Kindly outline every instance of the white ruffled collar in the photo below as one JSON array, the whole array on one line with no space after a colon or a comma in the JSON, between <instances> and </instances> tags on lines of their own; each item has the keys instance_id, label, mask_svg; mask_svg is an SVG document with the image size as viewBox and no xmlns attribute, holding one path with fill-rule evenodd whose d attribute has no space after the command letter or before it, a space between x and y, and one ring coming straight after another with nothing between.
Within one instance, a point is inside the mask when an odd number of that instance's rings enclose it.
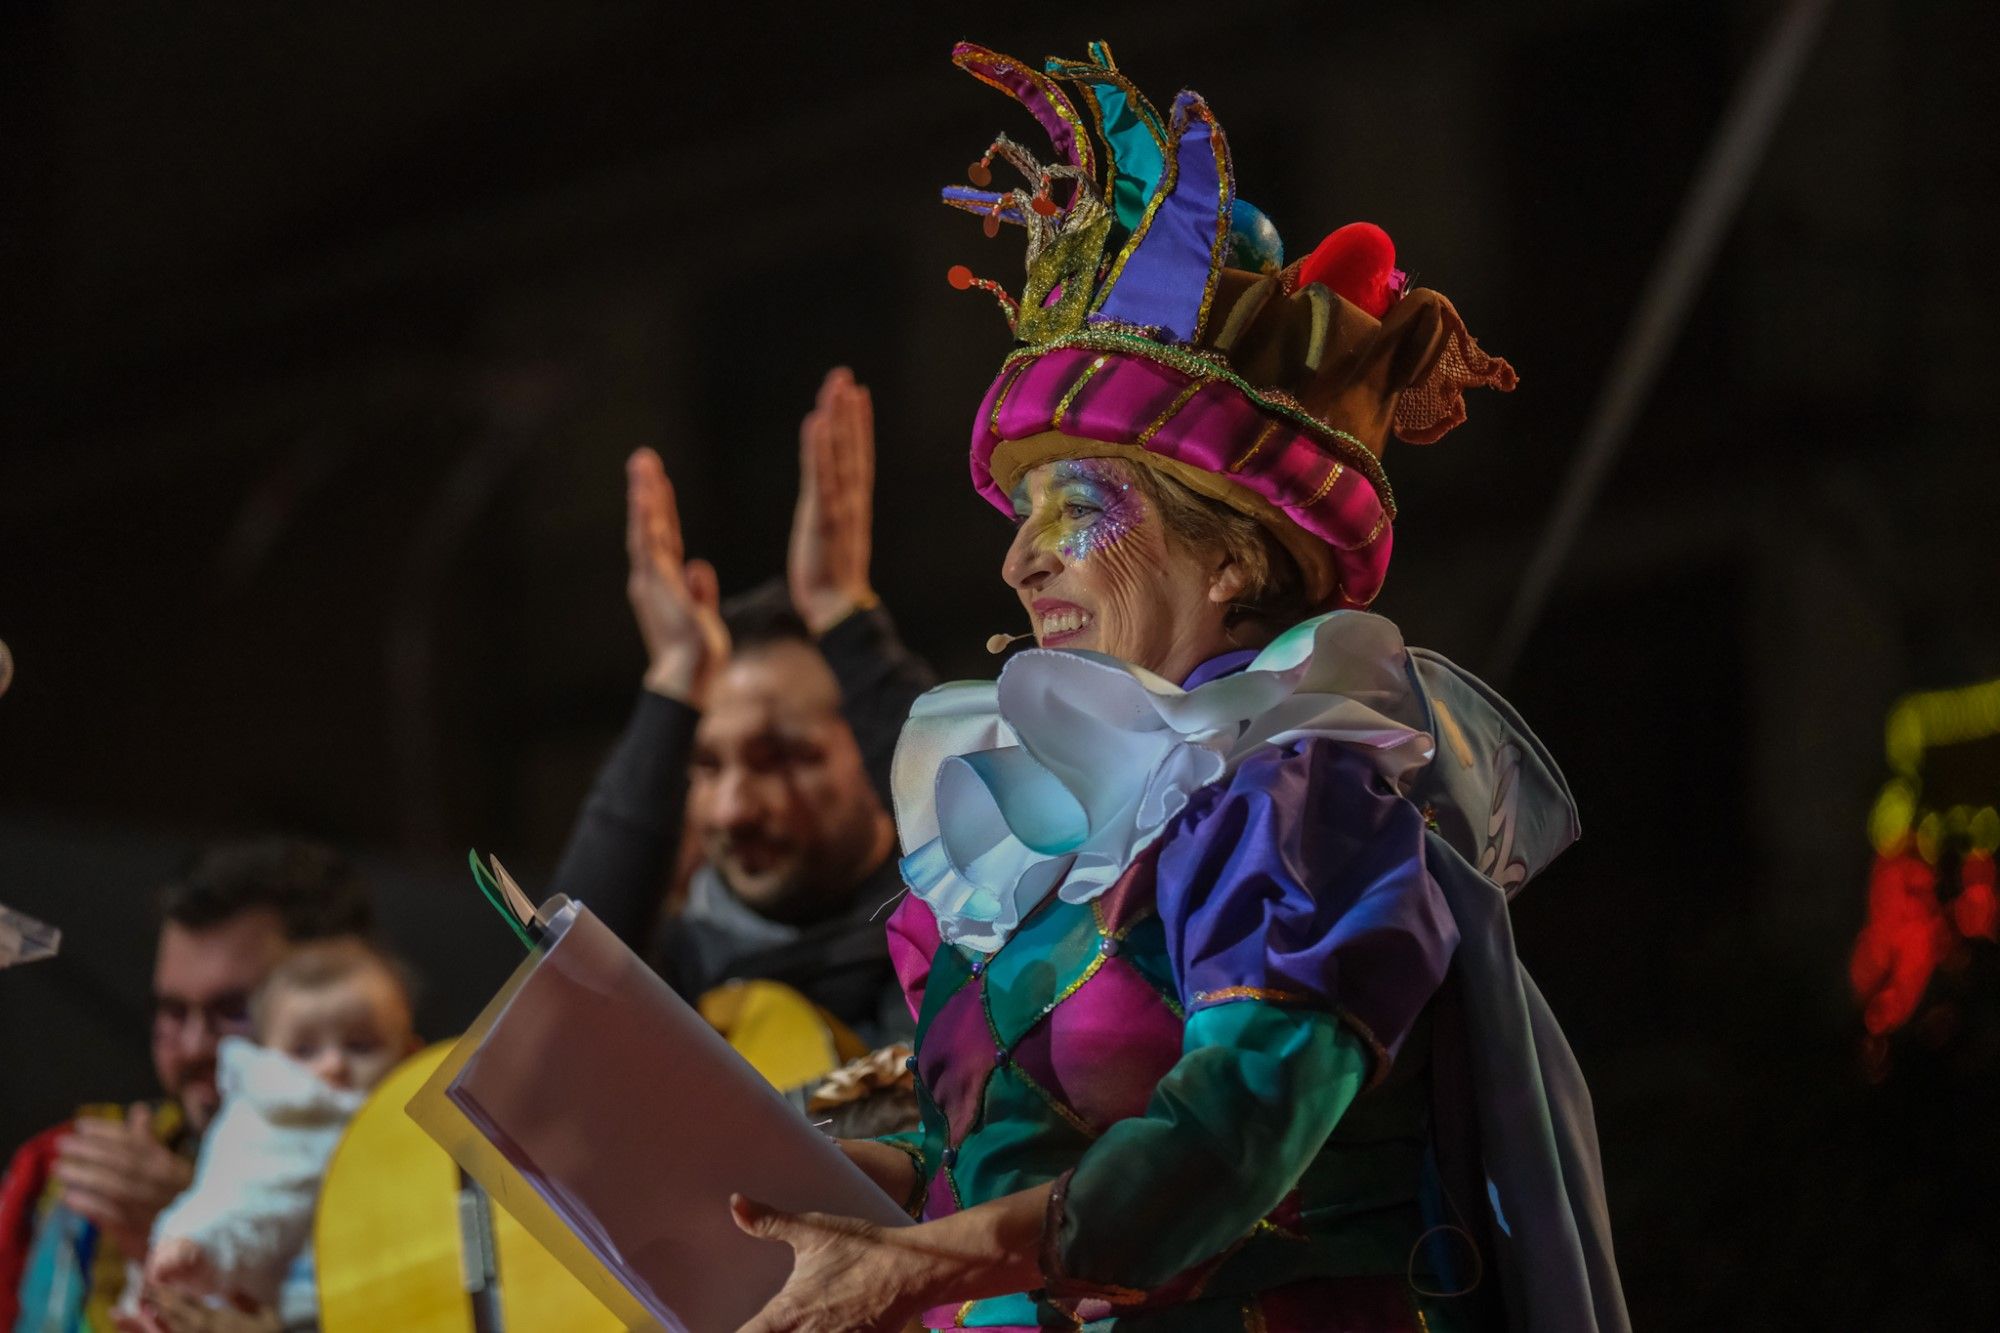
<instances>
[{"instance_id":1,"label":"white ruffled collar","mask_svg":"<svg viewBox=\"0 0 2000 1333\"><path fill-rule=\"evenodd\" d=\"M943 940L990 953L1053 888L1068 902L1085 903L1107 891L1201 787L1223 778L1259 747L1322 736L1356 747L1401 791L1433 755L1432 737L1411 723L1423 715L1410 687L1401 633L1387 620L1362 612L1333 612L1285 631L1242 670L1185 690L1142 668L1095 653L1034 649L1015 655L995 682L957 682L938 687L916 701L899 743L892 777L905 883L934 911Z\"/></svg>"}]
</instances>

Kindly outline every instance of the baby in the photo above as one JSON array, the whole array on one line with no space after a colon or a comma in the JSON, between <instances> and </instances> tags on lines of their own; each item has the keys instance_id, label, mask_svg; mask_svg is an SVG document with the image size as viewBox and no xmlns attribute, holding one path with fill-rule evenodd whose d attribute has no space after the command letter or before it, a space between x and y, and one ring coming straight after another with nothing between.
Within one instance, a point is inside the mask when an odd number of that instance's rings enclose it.
<instances>
[{"instance_id":1,"label":"baby","mask_svg":"<svg viewBox=\"0 0 2000 1333\"><path fill-rule=\"evenodd\" d=\"M314 1324L317 1309L308 1246L317 1194L329 1157L368 1092L417 1047L409 991L395 964L359 939L343 939L304 946L280 963L254 997L251 1012L257 1042L227 1037L220 1046L218 1069L221 1109L202 1145L193 1183L156 1221L145 1273L150 1286L249 1298L276 1311L286 1327Z\"/></svg>"}]
</instances>

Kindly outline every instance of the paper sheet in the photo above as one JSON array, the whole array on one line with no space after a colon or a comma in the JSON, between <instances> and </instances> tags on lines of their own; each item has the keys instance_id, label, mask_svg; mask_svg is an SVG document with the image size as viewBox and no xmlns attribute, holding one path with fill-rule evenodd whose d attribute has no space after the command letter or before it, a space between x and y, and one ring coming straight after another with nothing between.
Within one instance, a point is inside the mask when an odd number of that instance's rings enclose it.
<instances>
[{"instance_id":1,"label":"paper sheet","mask_svg":"<svg viewBox=\"0 0 2000 1333\"><path fill-rule=\"evenodd\" d=\"M793 1263L789 1247L744 1236L729 1219L728 1196L736 1191L784 1209L826 1211L889 1225L907 1224L907 1217L587 909L555 899L536 914L546 924L538 947L410 1105L410 1114L607 1305L635 1328L727 1333L743 1324L782 1285Z\"/></svg>"}]
</instances>

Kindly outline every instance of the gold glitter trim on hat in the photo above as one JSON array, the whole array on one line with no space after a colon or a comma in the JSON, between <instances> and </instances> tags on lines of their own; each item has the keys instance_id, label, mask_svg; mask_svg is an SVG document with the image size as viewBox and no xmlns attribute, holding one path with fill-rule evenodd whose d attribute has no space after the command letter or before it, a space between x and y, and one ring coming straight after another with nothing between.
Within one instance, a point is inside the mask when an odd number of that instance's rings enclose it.
<instances>
[{"instance_id":1,"label":"gold glitter trim on hat","mask_svg":"<svg viewBox=\"0 0 2000 1333\"><path fill-rule=\"evenodd\" d=\"M1106 276L1099 284L1090 308L1093 314L1100 310L1113 291L1127 263L1147 235L1160 208L1173 193L1178 177L1179 157L1176 138L1172 143L1163 144L1163 162L1161 175L1132 233L1120 248Z\"/></svg>"},{"instance_id":2,"label":"gold glitter trim on hat","mask_svg":"<svg viewBox=\"0 0 2000 1333\"><path fill-rule=\"evenodd\" d=\"M1209 383L1205 378L1193 380L1180 391L1167 408L1135 437L1134 443L1142 449Z\"/></svg>"},{"instance_id":3,"label":"gold glitter trim on hat","mask_svg":"<svg viewBox=\"0 0 2000 1333\"><path fill-rule=\"evenodd\" d=\"M1231 160L1225 135L1205 101L1197 99L1190 104L1190 111L1208 126L1210 148L1216 163L1218 179L1218 212L1214 238L1211 244L1210 262L1197 317L1190 341L1199 342L1206 330L1219 280L1229 254L1231 237L1233 196Z\"/></svg>"},{"instance_id":4,"label":"gold glitter trim on hat","mask_svg":"<svg viewBox=\"0 0 2000 1333\"><path fill-rule=\"evenodd\" d=\"M1024 363L1010 375L997 393L988 421L988 427L994 434L999 434L999 418L1010 391L1028 369Z\"/></svg>"},{"instance_id":5,"label":"gold glitter trim on hat","mask_svg":"<svg viewBox=\"0 0 2000 1333\"><path fill-rule=\"evenodd\" d=\"M1017 91L975 66L978 62L1002 65L1020 75L1043 95L1050 107L1071 129L1077 165L1088 173L1094 166L1094 145L1091 135L1064 90L1044 73L1022 62L989 50L982 50L977 62L960 58L954 62L982 82L1011 98L1020 100Z\"/></svg>"},{"instance_id":6,"label":"gold glitter trim on hat","mask_svg":"<svg viewBox=\"0 0 2000 1333\"><path fill-rule=\"evenodd\" d=\"M1385 511L1393 521L1397 511L1393 490L1378 458L1355 435L1321 421L1283 390L1256 387L1233 370L1224 357L1156 342L1140 334L1100 322L1036 346L1017 348L1003 363L1003 370L1057 351L1072 349L1121 352L1155 361L1191 377L1227 382L1261 411L1287 418L1321 441L1368 479ZM990 424L998 435L997 410Z\"/></svg>"},{"instance_id":7,"label":"gold glitter trim on hat","mask_svg":"<svg viewBox=\"0 0 2000 1333\"><path fill-rule=\"evenodd\" d=\"M1334 543L1329 540L1329 544L1342 551L1353 551L1365 549L1376 541L1389 522L1386 513L1379 517L1368 533L1353 543L1347 544Z\"/></svg>"},{"instance_id":8,"label":"gold glitter trim on hat","mask_svg":"<svg viewBox=\"0 0 2000 1333\"><path fill-rule=\"evenodd\" d=\"M1345 470L1345 466L1337 460L1332 463L1331 470L1322 484L1304 504L1302 508L1310 508L1318 503L1329 494Z\"/></svg>"},{"instance_id":9,"label":"gold glitter trim on hat","mask_svg":"<svg viewBox=\"0 0 2000 1333\"><path fill-rule=\"evenodd\" d=\"M1065 392L1056 405L1051 415L1051 425L1059 428L1067 412L1085 385L1108 364L1109 354L1101 354L1091 361Z\"/></svg>"},{"instance_id":10,"label":"gold glitter trim on hat","mask_svg":"<svg viewBox=\"0 0 2000 1333\"><path fill-rule=\"evenodd\" d=\"M1103 195L1107 200L1114 197L1117 168L1116 152L1111 136L1105 132L1103 107L1093 84L1106 83L1118 88L1165 155L1166 125L1149 98L1117 68L1109 44L1100 40L1087 44L1092 56L1098 63L1051 58L1045 64L1045 74L1071 83L1076 94L1090 110L1097 129L1103 158L1100 168Z\"/></svg>"},{"instance_id":11,"label":"gold glitter trim on hat","mask_svg":"<svg viewBox=\"0 0 2000 1333\"><path fill-rule=\"evenodd\" d=\"M1278 420L1273 419L1266 422L1247 450L1228 465L1227 471L1231 473L1239 472L1251 461L1281 424Z\"/></svg>"}]
</instances>

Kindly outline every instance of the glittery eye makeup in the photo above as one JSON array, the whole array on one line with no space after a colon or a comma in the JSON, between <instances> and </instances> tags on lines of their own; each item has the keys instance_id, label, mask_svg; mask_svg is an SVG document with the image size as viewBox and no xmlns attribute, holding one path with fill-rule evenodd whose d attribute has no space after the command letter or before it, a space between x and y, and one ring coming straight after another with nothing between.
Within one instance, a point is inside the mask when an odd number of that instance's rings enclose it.
<instances>
[{"instance_id":1,"label":"glittery eye makeup","mask_svg":"<svg viewBox=\"0 0 2000 1333\"><path fill-rule=\"evenodd\" d=\"M1066 560L1081 562L1123 540L1140 523L1144 502L1122 469L1105 459L1083 459L1059 461L1051 469L1045 503L1051 511L1037 541Z\"/></svg>"}]
</instances>

